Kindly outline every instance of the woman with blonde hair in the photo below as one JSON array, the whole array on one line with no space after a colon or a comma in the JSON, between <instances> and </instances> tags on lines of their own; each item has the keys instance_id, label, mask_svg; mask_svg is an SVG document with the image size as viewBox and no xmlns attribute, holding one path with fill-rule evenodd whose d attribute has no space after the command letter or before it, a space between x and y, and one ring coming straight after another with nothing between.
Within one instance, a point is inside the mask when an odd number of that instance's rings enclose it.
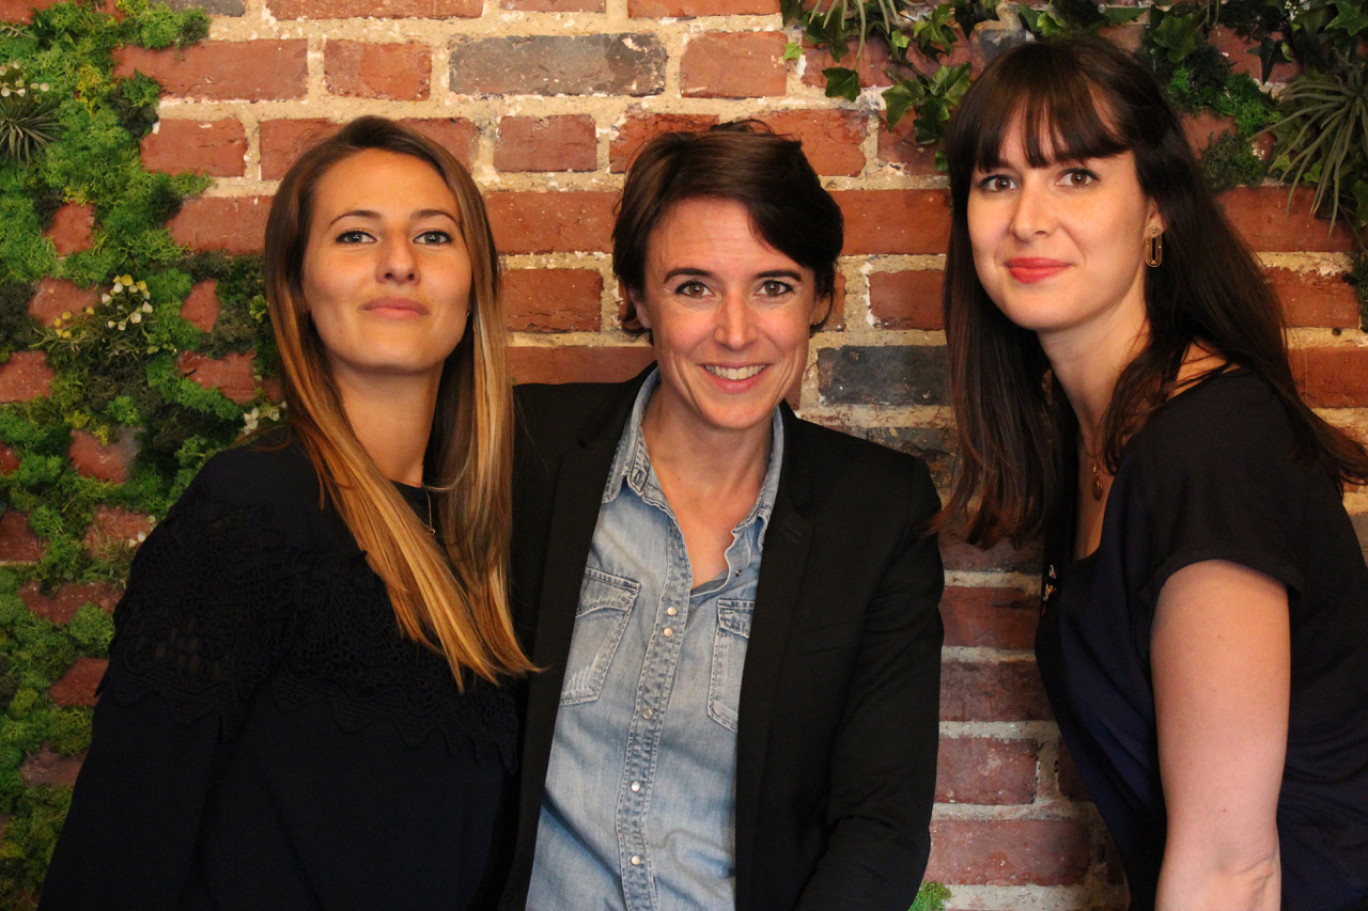
<instances>
[{"instance_id":1,"label":"woman with blonde hair","mask_svg":"<svg viewBox=\"0 0 1368 911\"><path fill-rule=\"evenodd\" d=\"M94 737L45 886L42 908L480 908L503 878L499 825L515 751L516 721L507 681L530 667L514 639L507 606L510 410L497 262L481 198L466 170L435 142L387 120L364 116L307 152L286 174L272 205L266 236L266 283L289 415L288 425L211 459L136 555L126 594L115 611L116 634L96 711Z\"/></svg>"}]
</instances>

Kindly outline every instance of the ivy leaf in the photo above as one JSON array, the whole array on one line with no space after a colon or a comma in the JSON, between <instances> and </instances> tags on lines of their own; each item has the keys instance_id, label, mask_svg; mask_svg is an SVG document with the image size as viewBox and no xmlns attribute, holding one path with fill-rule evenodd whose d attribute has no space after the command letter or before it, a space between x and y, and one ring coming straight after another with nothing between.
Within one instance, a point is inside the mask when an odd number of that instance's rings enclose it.
<instances>
[{"instance_id":1,"label":"ivy leaf","mask_svg":"<svg viewBox=\"0 0 1368 911\"><path fill-rule=\"evenodd\" d=\"M1162 19L1157 27L1150 30L1150 36L1155 46L1166 51L1168 60L1175 64L1180 63L1197 50L1202 42L1198 34L1200 23L1198 16L1171 12Z\"/></svg>"},{"instance_id":2,"label":"ivy leaf","mask_svg":"<svg viewBox=\"0 0 1368 911\"><path fill-rule=\"evenodd\" d=\"M1103 14L1105 27L1119 26L1131 22L1143 15L1147 10L1142 6L1131 7L1107 6Z\"/></svg>"},{"instance_id":3,"label":"ivy leaf","mask_svg":"<svg viewBox=\"0 0 1368 911\"><path fill-rule=\"evenodd\" d=\"M1364 9L1360 0L1349 2L1345 0L1339 0L1335 3L1338 16L1328 24L1327 28L1335 28L1342 29L1351 36L1359 36L1368 30L1368 12Z\"/></svg>"},{"instance_id":4,"label":"ivy leaf","mask_svg":"<svg viewBox=\"0 0 1368 911\"><path fill-rule=\"evenodd\" d=\"M926 16L915 21L912 26L912 36L916 43L920 52L932 60L937 60L951 49L957 40L953 30L955 23L953 7L949 4L943 4L936 7Z\"/></svg>"},{"instance_id":5,"label":"ivy leaf","mask_svg":"<svg viewBox=\"0 0 1368 911\"><path fill-rule=\"evenodd\" d=\"M826 81L825 95L832 98L841 97L853 101L857 99L860 91L860 87L858 73L854 70L843 67L831 67L822 71Z\"/></svg>"},{"instance_id":6,"label":"ivy leaf","mask_svg":"<svg viewBox=\"0 0 1368 911\"><path fill-rule=\"evenodd\" d=\"M1048 9L1038 11L1024 8L1019 11L1023 22L1027 29L1039 38L1051 38L1067 36L1070 32L1067 24L1056 17L1052 11Z\"/></svg>"},{"instance_id":7,"label":"ivy leaf","mask_svg":"<svg viewBox=\"0 0 1368 911\"><path fill-rule=\"evenodd\" d=\"M970 65L966 63L953 67L943 67L934 74L926 84L924 97L917 106L918 115L915 124L915 137L918 142L926 144L943 140L952 110L959 104L970 84Z\"/></svg>"},{"instance_id":8,"label":"ivy leaf","mask_svg":"<svg viewBox=\"0 0 1368 911\"><path fill-rule=\"evenodd\" d=\"M796 42L791 41L786 44L784 52L781 59L787 61L798 59L802 53L802 47Z\"/></svg>"},{"instance_id":9,"label":"ivy leaf","mask_svg":"<svg viewBox=\"0 0 1368 911\"><path fill-rule=\"evenodd\" d=\"M1256 55L1261 60L1261 74L1260 81L1265 83L1269 80L1273 67L1278 64L1287 62L1287 57L1284 51L1284 43L1270 36L1265 36L1260 42L1258 46L1250 49L1249 53Z\"/></svg>"},{"instance_id":10,"label":"ivy leaf","mask_svg":"<svg viewBox=\"0 0 1368 911\"><path fill-rule=\"evenodd\" d=\"M884 91L882 95L885 105L888 130L892 130L907 112L915 107L926 94L920 82L912 79L903 79Z\"/></svg>"},{"instance_id":11,"label":"ivy leaf","mask_svg":"<svg viewBox=\"0 0 1368 911\"><path fill-rule=\"evenodd\" d=\"M847 53L847 37L846 22L843 16L831 16L829 22L826 17L813 13L808 16L806 27L808 40L816 46L825 48L837 62Z\"/></svg>"}]
</instances>

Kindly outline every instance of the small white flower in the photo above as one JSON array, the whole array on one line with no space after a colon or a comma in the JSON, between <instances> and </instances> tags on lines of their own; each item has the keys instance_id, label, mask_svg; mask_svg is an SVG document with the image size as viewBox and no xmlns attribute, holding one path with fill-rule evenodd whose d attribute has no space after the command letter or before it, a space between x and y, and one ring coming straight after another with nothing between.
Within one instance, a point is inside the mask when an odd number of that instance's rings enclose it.
<instances>
[{"instance_id":1,"label":"small white flower","mask_svg":"<svg viewBox=\"0 0 1368 911\"><path fill-rule=\"evenodd\" d=\"M142 319L142 313L139 311L134 311L128 318L129 321L135 324L141 323Z\"/></svg>"},{"instance_id":2,"label":"small white flower","mask_svg":"<svg viewBox=\"0 0 1368 911\"><path fill-rule=\"evenodd\" d=\"M153 308L150 303L145 303L140 308L141 312L148 313L153 313Z\"/></svg>"},{"instance_id":3,"label":"small white flower","mask_svg":"<svg viewBox=\"0 0 1368 911\"><path fill-rule=\"evenodd\" d=\"M26 88L20 87L16 90L16 94L22 97L26 95Z\"/></svg>"},{"instance_id":4,"label":"small white flower","mask_svg":"<svg viewBox=\"0 0 1368 911\"><path fill-rule=\"evenodd\" d=\"M0 87L0 97L8 97L12 93L8 87Z\"/></svg>"},{"instance_id":5,"label":"small white flower","mask_svg":"<svg viewBox=\"0 0 1368 911\"><path fill-rule=\"evenodd\" d=\"M118 324L118 329L121 331L125 331L127 327L127 320L121 320Z\"/></svg>"},{"instance_id":6,"label":"small white flower","mask_svg":"<svg viewBox=\"0 0 1368 911\"><path fill-rule=\"evenodd\" d=\"M45 93L49 91L50 87L48 83L41 83L38 87L41 91Z\"/></svg>"},{"instance_id":7,"label":"small white flower","mask_svg":"<svg viewBox=\"0 0 1368 911\"><path fill-rule=\"evenodd\" d=\"M100 299L102 303L109 303L111 300L111 296L108 294L102 294Z\"/></svg>"},{"instance_id":8,"label":"small white flower","mask_svg":"<svg viewBox=\"0 0 1368 911\"><path fill-rule=\"evenodd\" d=\"M123 284L117 280L113 285L111 292L113 294L119 294L123 292L124 288Z\"/></svg>"},{"instance_id":9,"label":"small white flower","mask_svg":"<svg viewBox=\"0 0 1368 911\"><path fill-rule=\"evenodd\" d=\"M115 327L115 321L111 320L108 320L106 326L107 324L107 328L111 328L111 329Z\"/></svg>"}]
</instances>

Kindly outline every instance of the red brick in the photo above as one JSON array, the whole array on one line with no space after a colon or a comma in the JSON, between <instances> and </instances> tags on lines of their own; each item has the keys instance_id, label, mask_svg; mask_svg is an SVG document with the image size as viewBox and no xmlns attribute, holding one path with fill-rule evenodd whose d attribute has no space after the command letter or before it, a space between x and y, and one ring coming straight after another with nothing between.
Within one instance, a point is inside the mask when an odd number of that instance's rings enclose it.
<instances>
[{"instance_id":1,"label":"red brick","mask_svg":"<svg viewBox=\"0 0 1368 911\"><path fill-rule=\"evenodd\" d=\"M231 400L239 404L247 404L256 398L256 382L254 378L254 354L231 352L220 359L210 359L196 352L184 351L177 357L177 365L188 378L206 389L217 389Z\"/></svg>"},{"instance_id":2,"label":"red brick","mask_svg":"<svg viewBox=\"0 0 1368 911\"><path fill-rule=\"evenodd\" d=\"M1314 407L1368 407L1368 347L1322 347L1295 349L1290 353L1294 376L1307 402Z\"/></svg>"},{"instance_id":3,"label":"red brick","mask_svg":"<svg viewBox=\"0 0 1368 911\"><path fill-rule=\"evenodd\" d=\"M853 176L862 173L866 162L862 146L870 124L870 115L862 111L829 109L825 110L808 110L767 113L762 118L774 131L800 140L807 160L819 174Z\"/></svg>"},{"instance_id":4,"label":"red brick","mask_svg":"<svg viewBox=\"0 0 1368 911\"><path fill-rule=\"evenodd\" d=\"M1284 307L1289 325L1299 327L1356 328L1359 324L1359 307L1354 288L1341 273L1325 275L1315 271L1301 271L1282 268L1267 269L1267 275Z\"/></svg>"},{"instance_id":5,"label":"red brick","mask_svg":"<svg viewBox=\"0 0 1368 911\"><path fill-rule=\"evenodd\" d=\"M8 361L0 365L0 403L22 402L48 395L55 373L48 365L44 353L37 351L17 351L11 354Z\"/></svg>"},{"instance_id":6,"label":"red brick","mask_svg":"<svg viewBox=\"0 0 1368 911\"><path fill-rule=\"evenodd\" d=\"M150 134L142 139L140 147L143 164L147 169L172 173L191 171L217 177L244 176L247 141L242 123L233 117L210 121L168 119L162 118Z\"/></svg>"},{"instance_id":7,"label":"red brick","mask_svg":"<svg viewBox=\"0 0 1368 911\"><path fill-rule=\"evenodd\" d=\"M1228 132L1233 132L1235 128L1233 117L1222 117L1204 109L1199 114L1186 113L1181 116L1182 127L1193 153L1199 156L1215 139Z\"/></svg>"},{"instance_id":8,"label":"red brick","mask_svg":"<svg viewBox=\"0 0 1368 911\"><path fill-rule=\"evenodd\" d=\"M83 760L82 757L58 755L45 747L38 752L26 756L20 766L20 773L24 784L31 787L42 785L54 787L73 787Z\"/></svg>"},{"instance_id":9,"label":"red brick","mask_svg":"<svg viewBox=\"0 0 1368 911\"><path fill-rule=\"evenodd\" d=\"M502 253L534 253L587 251L607 252L611 245L610 237L616 193L564 190L556 192L500 191L486 194L486 204L497 249Z\"/></svg>"},{"instance_id":10,"label":"red brick","mask_svg":"<svg viewBox=\"0 0 1368 911\"><path fill-rule=\"evenodd\" d=\"M605 9L603 0L501 0L500 9L526 12L601 12Z\"/></svg>"},{"instance_id":11,"label":"red brick","mask_svg":"<svg viewBox=\"0 0 1368 911\"><path fill-rule=\"evenodd\" d=\"M119 508L100 505L86 531L83 543L88 553L98 558L110 558L135 547L151 530L154 524L151 517Z\"/></svg>"},{"instance_id":12,"label":"red brick","mask_svg":"<svg viewBox=\"0 0 1368 911\"><path fill-rule=\"evenodd\" d=\"M947 529L940 534L940 548L947 570L965 570L1010 571L1037 574L1041 571L1041 554L1039 541L1033 540L1025 543L1022 548L1016 548L1007 540L1000 541L991 548L983 549L967 543L952 529Z\"/></svg>"},{"instance_id":13,"label":"red brick","mask_svg":"<svg viewBox=\"0 0 1368 911\"><path fill-rule=\"evenodd\" d=\"M39 283L36 293L29 306L28 313L46 325L52 325L54 321L65 313L79 315L87 308L95 306L99 302L100 292L95 288L83 288L69 281L62 279L43 278Z\"/></svg>"},{"instance_id":14,"label":"red brick","mask_svg":"<svg viewBox=\"0 0 1368 911\"><path fill-rule=\"evenodd\" d=\"M41 558L45 550L43 542L29 527L27 515L11 510L5 510L0 516L0 563L11 562L34 562Z\"/></svg>"},{"instance_id":15,"label":"red brick","mask_svg":"<svg viewBox=\"0 0 1368 911\"><path fill-rule=\"evenodd\" d=\"M1315 218L1310 211L1313 192L1310 188L1297 188L1293 194L1290 209L1288 203L1289 195L1287 189L1279 187L1239 188L1225 192L1219 197L1228 217L1252 250L1263 252L1348 252L1353 246L1343 217L1338 221L1332 232L1328 221Z\"/></svg>"},{"instance_id":16,"label":"red brick","mask_svg":"<svg viewBox=\"0 0 1368 911\"><path fill-rule=\"evenodd\" d=\"M9 474L21 466L21 460L15 450L7 444L0 443L0 475Z\"/></svg>"},{"instance_id":17,"label":"red brick","mask_svg":"<svg viewBox=\"0 0 1368 911\"><path fill-rule=\"evenodd\" d=\"M217 281L210 279L195 284L183 302L180 312L180 316L202 331L211 331L221 310L221 303L216 293Z\"/></svg>"},{"instance_id":18,"label":"red brick","mask_svg":"<svg viewBox=\"0 0 1368 911\"><path fill-rule=\"evenodd\" d=\"M1016 805L1033 803L1037 792L1037 747L1034 741L965 737L967 738L941 738L937 768L936 800L940 802L981 805Z\"/></svg>"},{"instance_id":19,"label":"red brick","mask_svg":"<svg viewBox=\"0 0 1368 911\"><path fill-rule=\"evenodd\" d=\"M191 98L222 100L271 100L304 98L307 88L307 41L303 39L286 40L253 40L237 42L222 41L202 43L184 49L156 50L127 46L114 49L115 76L126 79L139 71L157 80L169 95Z\"/></svg>"},{"instance_id":20,"label":"red brick","mask_svg":"<svg viewBox=\"0 0 1368 911\"><path fill-rule=\"evenodd\" d=\"M697 34L690 38L681 61L681 94L685 97L740 98L781 96L786 93L786 66L782 59L787 38L782 32L723 32Z\"/></svg>"},{"instance_id":21,"label":"red brick","mask_svg":"<svg viewBox=\"0 0 1368 911\"><path fill-rule=\"evenodd\" d=\"M325 78L329 92L336 95L393 100L422 100L429 96L433 52L430 46L416 43L398 44L374 44L369 42L345 40L330 40L325 47Z\"/></svg>"},{"instance_id":22,"label":"red brick","mask_svg":"<svg viewBox=\"0 0 1368 911\"><path fill-rule=\"evenodd\" d=\"M504 301L507 324L513 331L546 332L575 331L596 331L600 328L603 281L600 273L582 269L533 268L504 272Z\"/></svg>"},{"instance_id":23,"label":"red brick","mask_svg":"<svg viewBox=\"0 0 1368 911\"><path fill-rule=\"evenodd\" d=\"M31 612L53 623L63 625L68 624L82 606L90 603L107 612L111 612L119 597L118 592L111 586L100 583L67 583L62 585L51 595L44 594L36 582L30 582L21 587L19 594Z\"/></svg>"},{"instance_id":24,"label":"red brick","mask_svg":"<svg viewBox=\"0 0 1368 911\"><path fill-rule=\"evenodd\" d=\"M262 250L265 229L271 198L261 196L238 197L198 197L186 200L181 210L167 225L174 241L198 251L219 250L234 254L254 253Z\"/></svg>"},{"instance_id":25,"label":"red brick","mask_svg":"<svg viewBox=\"0 0 1368 911\"><path fill-rule=\"evenodd\" d=\"M473 18L482 15L483 0L267 0L271 15L277 19L410 18L441 19L450 18Z\"/></svg>"},{"instance_id":26,"label":"red brick","mask_svg":"<svg viewBox=\"0 0 1368 911\"><path fill-rule=\"evenodd\" d=\"M504 172L568 171L594 171L597 167L597 142L595 121L590 115L564 115L548 117L508 116L499 120L497 144L494 155L494 168Z\"/></svg>"},{"instance_id":27,"label":"red brick","mask_svg":"<svg viewBox=\"0 0 1368 911\"><path fill-rule=\"evenodd\" d=\"M845 216L845 254L909 253L945 253L948 246L950 216L947 190L845 190L833 193Z\"/></svg>"},{"instance_id":28,"label":"red brick","mask_svg":"<svg viewBox=\"0 0 1368 911\"><path fill-rule=\"evenodd\" d=\"M665 87L665 69L668 53L658 37L650 34L592 34L588 35L545 35L456 39L450 57L450 90L457 95L581 95L596 94L641 96L661 94Z\"/></svg>"},{"instance_id":29,"label":"red brick","mask_svg":"<svg viewBox=\"0 0 1368 911\"><path fill-rule=\"evenodd\" d=\"M886 44L881 41L868 42L857 59L854 55L854 43L840 61L836 61L828 51L804 47L805 64L802 77L803 85L825 89L826 81L823 70L834 67L854 68L858 74L861 87L886 87L891 85L892 81L888 74L889 62Z\"/></svg>"},{"instance_id":30,"label":"red brick","mask_svg":"<svg viewBox=\"0 0 1368 911\"><path fill-rule=\"evenodd\" d=\"M1262 62L1258 56L1248 52L1255 46L1228 28L1219 26L1211 30L1208 41L1226 56L1236 72L1248 74L1257 81L1262 78ZM1269 78L1269 82L1286 82L1297 74L1297 68L1295 64L1281 63L1273 67Z\"/></svg>"},{"instance_id":31,"label":"red brick","mask_svg":"<svg viewBox=\"0 0 1368 911\"><path fill-rule=\"evenodd\" d=\"M636 111L628 114L623 121L616 126L609 150L610 170L615 173L625 172L641 146L653 138L668 132L702 132L719 122L719 117L708 115L684 114L659 114Z\"/></svg>"},{"instance_id":32,"label":"red brick","mask_svg":"<svg viewBox=\"0 0 1368 911\"><path fill-rule=\"evenodd\" d=\"M297 119L262 121L259 131L261 174L262 180L279 180L301 155L317 143L337 132L341 125L328 120L319 118L301 118Z\"/></svg>"},{"instance_id":33,"label":"red brick","mask_svg":"<svg viewBox=\"0 0 1368 911\"><path fill-rule=\"evenodd\" d=\"M628 0L628 16L634 18L682 18L706 16L769 15L780 12L780 0Z\"/></svg>"},{"instance_id":34,"label":"red brick","mask_svg":"<svg viewBox=\"0 0 1368 911\"><path fill-rule=\"evenodd\" d=\"M969 885L1022 886L1055 886L1081 883L1089 868L1091 838L1086 822L1074 819L994 819L990 820L942 819L932 822L932 850L926 879Z\"/></svg>"},{"instance_id":35,"label":"red brick","mask_svg":"<svg viewBox=\"0 0 1368 911\"><path fill-rule=\"evenodd\" d=\"M78 474L107 482L122 483L128 480L131 463L137 452L136 436L130 432L122 434L120 438L109 445L103 445L96 436L82 430L73 430L68 454Z\"/></svg>"},{"instance_id":36,"label":"red brick","mask_svg":"<svg viewBox=\"0 0 1368 911\"><path fill-rule=\"evenodd\" d=\"M1009 658L996 661L944 661L942 667L941 721L1005 721L1048 720L1052 717L1034 660L1027 658Z\"/></svg>"},{"instance_id":37,"label":"red brick","mask_svg":"<svg viewBox=\"0 0 1368 911\"><path fill-rule=\"evenodd\" d=\"M1032 649L1039 610L1039 597L1024 594L1018 590L1006 588L978 588L951 586L946 588L941 605L941 612L945 625L945 645L950 646L965 646L1017 650Z\"/></svg>"},{"instance_id":38,"label":"red brick","mask_svg":"<svg viewBox=\"0 0 1368 911\"><path fill-rule=\"evenodd\" d=\"M944 327L942 302L943 272L939 269L869 273L870 312L876 326L883 329L904 329L938 330Z\"/></svg>"},{"instance_id":39,"label":"red brick","mask_svg":"<svg viewBox=\"0 0 1368 911\"><path fill-rule=\"evenodd\" d=\"M878 142L877 155L880 162L896 166L906 174L924 176L937 174L936 155L939 146L919 143L915 138L915 115L910 113L901 119L893 131L881 127L877 132Z\"/></svg>"},{"instance_id":40,"label":"red brick","mask_svg":"<svg viewBox=\"0 0 1368 911\"><path fill-rule=\"evenodd\" d=\"M47 8L65 0L0 0L0 21L24 24L31 22L33 11Z\"/></svg>"},{"instance_id":41,"label":"red brick","mask_svg":"<svg viewBox=\"0 0 1368 911\"><path fill-rule=\"evenodd\" d=\"M644 346L634 347L514 347L509 349L510 371L516 383L616 382L632 378L654 359L653 349Z\"/></svg>"},{"instance_id":42,"label":"red brick","mask_svg":"<svg viewBox=\"0 0 1368 911\"><path fill-rule=\"evenodd\" d=\"M44 234L52 240L57 253L62 256L88 249L92 242L92 233L95 223L93 206L86 204L65 204L54 213L52 224Z\"/></svg>"},{"instance_id":43,"label":"red brick","mask_svg":"<svg viewBox=\"0 0 1368 911\"><path fill-rule=\"evenodd\" d=\"M472 121L462 118L406 118L399 121L402 125L412 128L440 144L459 161L470 169L475 158L479 139L479 129Z\"/></svg>"},{"instance_id":44,"label":"red brick","mask_svg":"<svg viewBox=\"0 0 1368 911\"><path fill-rule=\"evenodd\" d=\"M62 677L51 686L49 694L55 703L61 706L93 706L95 702L95 692L108 664L107 659L87 657L77 659Z\"/></svg>"}]
</instances>

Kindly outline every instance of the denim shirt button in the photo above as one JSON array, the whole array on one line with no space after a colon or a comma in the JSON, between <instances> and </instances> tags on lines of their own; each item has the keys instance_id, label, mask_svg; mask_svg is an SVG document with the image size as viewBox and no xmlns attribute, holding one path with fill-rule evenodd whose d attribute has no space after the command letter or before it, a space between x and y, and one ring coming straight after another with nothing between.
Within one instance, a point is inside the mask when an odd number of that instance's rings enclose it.
<instances>
[{"instance_id":1,"label":"denim shirt button","mask_svg":"<svg viewBox=\"0 0 1368 911\"><path fill-rule=\"evenodd\" d=\"M630 863L634 866L638 866L642 863L642 859L640 855L633 855L630 859Z\"/></svg>"},{"instance_id":2,"label":"denim shirt button","mask_svg":"<svg viewBox=\"0 0 1368 911\"><path fill-rule=\"evenodd\" d=\"M668 638L674 636L674 629L671 627L666 627L663 631L663 635Z\"/></svg>"},{"instance_id":3,"label":"denim shirt button","mask_svg":"<svg viewBox=\"0 0 1368 911\"><path fill-rule=\"evenodd\" d=\"M651 720L654 715L653 709L649 708L645 708L642 713L643 718L647 720Z\"/></svg>"},{"instance_id":4,"label":"denim shirt button","mask_svg":"<svg viewBox=\"0 0 1368 911\"><path fill-rule=\"evenodd\" d=\"M678 611L676 607L671 606L666 609L666 614L672 617L677 615Z\"/></svg>"},{"instance_id":5,"label":"denim shirt button","mask_svg":"<svg viewBox=\"0 0 1368 911\"><path fill-rule=\"evenodd\" d=\"M630 790L635 793L641 791L641 783L638 781L634 781L630 783Z\"/></svg>"}]
</instances>

